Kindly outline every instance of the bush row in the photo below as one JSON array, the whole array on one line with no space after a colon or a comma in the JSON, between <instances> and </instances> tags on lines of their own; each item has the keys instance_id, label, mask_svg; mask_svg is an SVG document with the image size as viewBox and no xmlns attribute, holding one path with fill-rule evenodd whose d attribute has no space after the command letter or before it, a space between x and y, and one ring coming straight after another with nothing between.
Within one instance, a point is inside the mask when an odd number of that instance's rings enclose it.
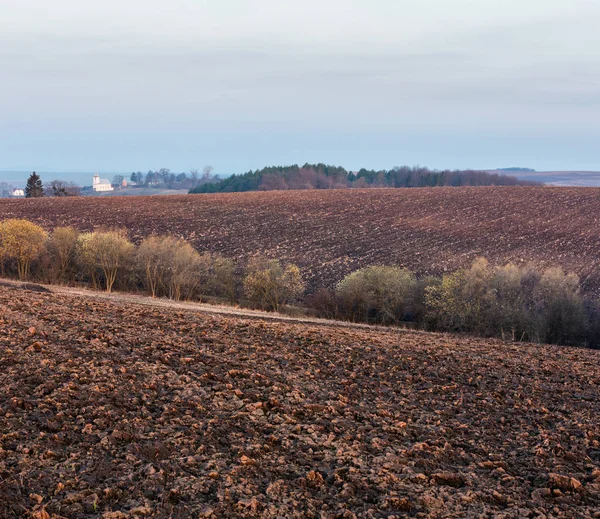
<instances>
[{"instance_id":1,"label":"bush row","mask_svg":"<svg viewBox=\"0 0 600 519\"><path fill-rule=\"evenodd\" d=\"M342 280L334 290L321 289L306 298L305 304L316 316L385 325L402 325L434 331L458 332L512 340L595 346L600 344L600 306L597 301L584 297L580 290L578 277L557 268L542 270L510 264L499 267L490 266L484 258L478 258L471 267L438 277L418 277L407 269L391 266L372 266L356 271ZM0 274L49 283L87 283L96 289L144 290L154 297L166 297L176 300L200 300L210 297L231 302L242 302L267 310L277 310L298 300L305 292L299 267L264 258L253 258L243 269L229 258L207 252L199 253L189 242L169 236L150 236L136 247L122 230L103 230L81 233L71 227L58 227L50 234L29 221L12 219L0 222Z\"/></svg>"},{"instance_id":2,"label":"bush row","mask_svg":"<svg viewBox=\"0 0 600 519\"><path fill-rule=\"evenodd\" d=\"M431 331L463 332L486 337L499 337L510 340L579 345L597 347L600 342L599 306L596 301L584 297L580 290L578 277L559 268L550 268L541 271L531 266L521 267L511 264L492 268L484 258L477 258L469 269L464 269L438 277L417 278L413 273L400 267L372 266L352 273L337 285L336 290L321 290L309 297L307 303L319 314L333 318L387 325L407 325Z\"/></svg>"},{"instance_id":3,"label":"bush row","mask_svg":"<svg viewBox=\"0 0 600 519\"><path fill-rule=\"evenodd\" d=\"M154 297L166 297L176 300L201 300L207 297L214 297L232 302L245 298L252 306L268 310L277 310L293 301L305 291L299 269L293 265L282 266L279 261L262 258L253 258L242 273L232 259L208 252L200 253L189 242L169 236L149 236L136 247L128 238L125 232L118 230L103 230L81 233L70 227L59 227L49 234L40 227L26 220L9 219L0 222L0 274L13 275L22 280L33 279L47 283L87 283L96 289L103 289L110 293L114 288L125 291L144 289Z\"/></svg>"}]
</instances>

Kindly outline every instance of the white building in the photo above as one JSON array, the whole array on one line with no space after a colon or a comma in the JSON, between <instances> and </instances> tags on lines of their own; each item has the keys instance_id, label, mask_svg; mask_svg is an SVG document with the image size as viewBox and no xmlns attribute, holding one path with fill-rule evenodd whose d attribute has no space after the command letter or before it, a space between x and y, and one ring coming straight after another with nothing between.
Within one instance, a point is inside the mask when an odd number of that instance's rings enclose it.
<instances>
[{"instance_id":1,"label":"white building","mask_svg":"<svg viewBox=\"0 0 600 519\"><path fill-rule=\"evenodd\" d=\"M12 190L11 196L16 197L24 197L25 195L24 189L21 189L17 188Z\"/></svg>"},{"instance_id":2,"label":"white building","mask_svg":"<svg viewBox=\"0 0 600 519\"><path fill-rule=\"evenodd\" d=\"M93 178L93 190L97 192L102 192L113 191L114 189L110 182L106 179L102 179L96 174Z\"/></svg>"}]
</instances>

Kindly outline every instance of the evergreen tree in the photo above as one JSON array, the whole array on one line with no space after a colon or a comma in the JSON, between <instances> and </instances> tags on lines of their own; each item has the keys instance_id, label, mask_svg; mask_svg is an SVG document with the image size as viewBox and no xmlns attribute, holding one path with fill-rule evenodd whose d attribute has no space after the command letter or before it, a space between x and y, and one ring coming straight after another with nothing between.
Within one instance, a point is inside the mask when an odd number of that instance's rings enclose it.
<instances>
[{"instance_id":1,"label":"evergreen tree","mask_svg":"<svg viewBox=\"0 0 600 519\"><path fill-rule=\"evenodd\" d=\"M44 190L42 182L40 176L33 172L28 179L26 185L25 190L25 198L44 197Z\"/></svg>"}]
</instances>

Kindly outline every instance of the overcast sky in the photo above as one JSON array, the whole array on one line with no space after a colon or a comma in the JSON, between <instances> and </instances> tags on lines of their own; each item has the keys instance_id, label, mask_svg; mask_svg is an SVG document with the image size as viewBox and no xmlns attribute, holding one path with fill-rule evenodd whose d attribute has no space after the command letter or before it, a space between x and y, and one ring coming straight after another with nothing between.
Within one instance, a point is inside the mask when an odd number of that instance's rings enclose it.
<instances>
[{"instance_id":1,"label":"overcast sky","mask_svg":"<svg viewBox=\"0 0 600 519\"><path fill-rule=\"evenodd\" d=\"M167 167L180 172L210 164L222 175L274 164L327 162L353 169L361 167L381 168L419 164L437 168L491 168L518 165L540 169L600 169L600 2L594 0L413 0L145 0L0 0L0 170L129 172Z\"/></svg>"}]
</instances>

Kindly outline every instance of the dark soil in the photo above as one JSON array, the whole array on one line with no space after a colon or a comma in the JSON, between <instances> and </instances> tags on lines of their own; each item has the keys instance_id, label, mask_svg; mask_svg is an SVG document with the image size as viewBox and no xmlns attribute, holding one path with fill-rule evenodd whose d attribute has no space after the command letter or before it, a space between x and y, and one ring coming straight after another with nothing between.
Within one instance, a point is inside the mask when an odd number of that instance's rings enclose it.
<instances>
[{"instance_id":1,"label":"dark soil","mask_svg":"<svg viewBox=\"0 0 600 519\"><path fill-rule=\"evenodd\" d=\"M600 517L600 352L421 333L267 322L91 299L80 296L51 294L1 286L0 299L0 517L124 519L144 517L371 518L410 517L563 518Z\"/></svg>"}]
</instances>

